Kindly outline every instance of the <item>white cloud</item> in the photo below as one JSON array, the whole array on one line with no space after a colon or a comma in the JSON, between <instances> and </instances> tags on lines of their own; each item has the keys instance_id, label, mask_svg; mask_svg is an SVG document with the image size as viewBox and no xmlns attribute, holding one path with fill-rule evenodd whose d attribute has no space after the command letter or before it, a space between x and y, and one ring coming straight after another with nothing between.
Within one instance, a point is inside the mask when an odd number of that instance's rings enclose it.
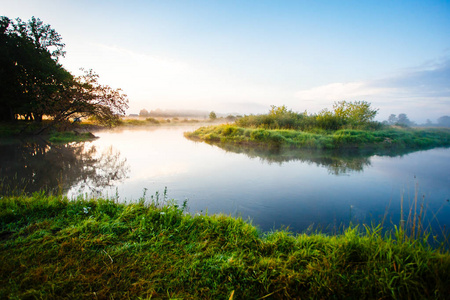
<instances>
[{"instance_id":1,"label":"white cloud","mask_svg":"<svg viewBox=\"0 0 450 300\"><path fill-rule=\"evenodd\" d=\"M378 94L383 93L389 92L390 88L384 88L371 86L368 82L361 82L337 83L333 83L325 85L315 87L305 90L298 91L296 94L297 98L304 101L320 101L328 103L329 101L348 100L359 99Z\"/></svg>"},{"instance_id":2,"label":"white cloud","mask_svg":"<svg viewBox=\"0 0 450 300\"><path fill-rule=\"evenodd\" d=\"M383 119L390 114L407 113L412 119L418 122L424 122L427 118L435 119L441 116L450 114L450 59L435 65L431 69L428 65L422 69L415 69L392 77L368 81L360 81L344 83L339 82L318 86L308 89L297 91L295 97L311 109L314 113L323 108L329 108L334 102L343 100L352 101L363 100L371 102L373 107L380 108L379 118Z\"/></svg>"},{"instance_id":3,"label":"white cloud","mask_svg":"<svg viewBox=\"0 0 450 300\"><path fill-rule=\"evenodd\" d=\"M379 118L384 119L391 113L407 113L411 119L421 122L429 118L433 120L443 115L450 115L450 59L407 70L398 75L373 80L346 82L335 82L297 91L270 84L252 84L251 79L241 78L239 74L224 74L210 66L198 65L193 62L183 61L130 50L125 48L100 44L76 44L67 49L68 57L62 61L65 67L75 73L79 67L91 68L99 74L101 82L116 88L121 88L130 98L130 113L137 113L141 108L152 109L158 108L167 109L193 109L214 110L218 112L255 113L265 112L271 105L285 105L299 111L317 112L324 108L330 108L334 102L343 100L352 101L363 100L371 102L372 106L380 109Z\"/></svg>"}]
</instances>

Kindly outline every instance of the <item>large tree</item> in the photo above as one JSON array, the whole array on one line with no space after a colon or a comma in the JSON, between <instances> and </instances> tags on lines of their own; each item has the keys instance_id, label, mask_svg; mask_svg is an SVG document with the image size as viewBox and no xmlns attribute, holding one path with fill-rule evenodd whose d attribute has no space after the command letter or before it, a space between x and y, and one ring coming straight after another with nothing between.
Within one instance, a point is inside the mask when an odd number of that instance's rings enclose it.
<instances>
[{"instance_id":1,"label":"large tree","mask_svg":"<svg viewBox=\"0 0 450 300\"><path fill-rule=\"evenodd\" d=\"M402 113L398 115L398 117L396 125L405 126L411 126L415 125L415 123L411 121L405 113Z\"/></svg>"},{"instance_id":2,"label":"large tree","mask_svg":"<svg viewBox=\"0 0 450 300\"><path fill-rule=\"evenodd\" d=\"M0 21L1 26L0 37L0 50L2 58L0 68L0 83L1 87L0 98L0 120L13 120L16 115L24 115L35 120L40 121L45 113L53 94L61 87L63 82L71 77L70 73L65 70L58 62L58 58L64 55L64 45L59 34L48 25L43 24L39 19L33 18L25 23L19 18L13 21L3 16Z\"/></svg>"},{"instance_id":3,"label":"large tree","mask_svg":"<svg viewBox=\"0 0 450 300\"><path fill-rule=\"evenodd\" d=\"M378 109L371 108L371 103L364 101L358 101L350 102L344 101L334 102L333 111L325 109L318 114L316 118L319 127L326 129L336 130L342 128L348 127L353 128L357 128L365 126L371 123L374 119L378 112Z\"/></svg>"},{"instance_id":4,"label":"large tree","mask_svg":"<svg viewBox=\"0 0 450 300\"><path fill-rule=\"evenodd\" d=\"M396 115L395 114L391 114L388 118L387 123L390 125L395 125L398 121L398 119Z\"/></svg>"},{"instance_id":5,"label":"large tree","mask_svg":"<svg viewBox=\"0 0 450 300\"><path fill-rule=\"evenodd\" d=\"M120 89L113 89L108 86L98 84L98 76L91 71L85 72L83 76L75 77L62 67L57 60L65 54L61 36L48 25L44 24L41 20L33 17L27 22L23 22L20 18L13 21L6 17L0 17L0 121L10 121L21 115L27 119L42 120L43 114L53 118L54 123L66 120L71 117L93 116L106 123L111 123L121 114L125 113L128 101L125 95L121 93Z\"/></svg>"},{"instance_id":6,"label":"large tree","mask_svg":"<svg viewBox=\"0 0 450 300\"><path fill-rule=\"evenodd\" d=\"M439 126L446 127L450 127L450 116L443 116L437 119L437 121Z\"/></svg>"},{"instance_id":7,"label":"large tree","mask_svg":"<svg viewBox=\"0 0 450 300\"><path fill-rule=\"evenodd\" d=\"M69 81L68 84L60 93L56 94L51 109L48 113L57 122L67 120L72 117L93 117L102 123L110 125L116 121L120 115L124 115L128 104L127 96L122 93L121 89L114 89L106 85L101 85L98 81L99 76L91 70L84 72L83 76L76 77Z\"/></svg>"},{"instance_id":8,"label":"large tree","mask_svg":"<svg viewBox=\"0 0 450 300\"><path fill-rule=\"evenodd\" d=\"M367 124L369 122L373 121L378 112L378 109L372 109L369 102L363 101L357 101L351 102L343 101L339 101L333 105L334 112L335 116L342 119L351 125L355 126Z\"/></svg>"}]
</instances>

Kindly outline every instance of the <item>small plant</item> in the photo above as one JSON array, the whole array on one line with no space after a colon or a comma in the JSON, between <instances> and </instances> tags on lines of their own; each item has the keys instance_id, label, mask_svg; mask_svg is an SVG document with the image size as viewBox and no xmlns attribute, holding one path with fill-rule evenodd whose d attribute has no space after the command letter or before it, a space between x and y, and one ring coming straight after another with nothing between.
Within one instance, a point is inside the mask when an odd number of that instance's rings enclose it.
<instances>
[{"instance_id":1,"label":"small plant","mask_svg":"<svg viewBox=\"0 0 450 300\"><path fill-rule=\"evenodd\" d=\"M152 203L145 203L147 189L137 202L128 204L106 199L84 199L70 200L61 196L48 196L43 193L17 197L4 196L0 198L0 254L3 259L0 269L0 298L57 298L61 296L73 298L149 298L220 299L232 297L246 299L329 299L337 296L351 299L414 298L448 299L450 253L445 248L433 249L422 239L417 239L422 233L420 199L411 211L411 224L415 224L413 209L417 209L414 234L400 240L399 235L384 234L382 226L351 226L338 234L328 235L318 232L295 235L285 230L262 233L243 219L220 215L185 214L186 202L180 207L167 198L167 189L150 197Z\"/></svg>"}]
</instances>

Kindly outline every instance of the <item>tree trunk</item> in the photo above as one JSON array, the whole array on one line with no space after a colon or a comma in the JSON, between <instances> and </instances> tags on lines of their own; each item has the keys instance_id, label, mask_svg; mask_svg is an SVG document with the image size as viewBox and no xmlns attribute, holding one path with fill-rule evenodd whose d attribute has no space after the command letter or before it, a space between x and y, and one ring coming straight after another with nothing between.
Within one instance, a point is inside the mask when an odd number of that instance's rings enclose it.
<instances>
[{"instance_id":1,"label":"tree trunk","mask_svg":"<svg viewBox=\"0 0 450 300\"><path fill-rule=\"evenodd\" d=\"M13 111L11 107L3 106L4 107L0 107L0 121L10 122L15 121L15 119Z\"/></svg>"},{"instance_id":2,"label":"tree trunk","mask_svg":"<svg viewBox=\"0 0 450 300\"><path fill-rule=\"evenodd\" d=\"M34 117L34 121L40 123L42 122L43 115L39 114L33 113Z\"/></svg>"}]
</instances>

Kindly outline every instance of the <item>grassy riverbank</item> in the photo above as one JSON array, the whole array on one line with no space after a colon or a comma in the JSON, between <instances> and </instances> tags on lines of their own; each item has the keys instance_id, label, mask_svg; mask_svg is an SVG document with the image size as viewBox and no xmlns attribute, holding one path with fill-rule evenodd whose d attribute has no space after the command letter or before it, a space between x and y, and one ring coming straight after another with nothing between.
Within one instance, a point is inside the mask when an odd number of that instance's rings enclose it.
<instances>
[{"instance_id":1,"label":"grassy riverbank","mask_svg":"<svg viewBox=\"0 0 450 300\"><path fill-rule=\"evenodd\" d=\"M186 137L205 141L242 144L249 144L273 146L284 146L294 148L319 149L330 149L353 148L363 149L365 148L386 149L390 148L403 149L423 149L444 146L450 146L450 129L438 128L429 129L407 128L388 128L380 130L367 130L345 129L333 131L317 130L305 131L281 129L245 128L227 124L225 125L202 127L192 132L185 133Z\"/></svg>"},{"instance_id":2,"label":"grassy riverbank","mask_svg":"<svg viewBox=\"0 0 450 300\"><path fill-rule=\"evenodd\" d=\"M66 123L56 126L48 127L48 130L40 132L42 128L46 128L51 123L47 120L45 120L40 123L31 122L22 120L15 121L17 122L0 123L0 138L7 139L23 138L36 137L36 136L53 143L63 143L92 140L96 137L90 132L102 128L98 125L89 123L77 124Z\"/></svg>"},{"instance_id":3,"label":"grassy riverbank","mask_svg":"<svg viewBox=\"0 0 450 300\"><path fill-rule=\"evenodd\" d=\"M63 143L89 140L95 138L92 132L114 128L145 127L168 126L181 126L183 125L190 126L198 124L198 126L224 123L229 119L220 118L215 120L203 119L188 119L170 118L166 119L160 118L121 118L109 126L102 124L97 121L89 119L74 123L66 122L51 125L51 120L44 120L40 123L36 122L21 120L17 120L14 122L4 122L0 123L0 138L7 139L34 137L38 136L50 142Z\"/></svg>"},{"instance_id":4,"label":"grassy riverbank","mask_svg":"<svg viewBox=\"0 0 450 300\"><path fill-rule=\"evenodd\" d=\"M183 207L155 196L150 202L143 199L136 204L120 204L110 200L83 200L69 201L63 197L35 194L31 197L1 197L0 202L0 298L24 299L29 298L81 298L118 299L139 298L166 299L170 298L189 299L285 299L290 298L339 299L425 298L432 299L445 299L450 291L450 253L446 250L430 248L421 238L410 239L400 230L391 235L381 234L381 227L366 229L363 234L359 229L348 229L341 235L327 236L319 233L294 235L281 231L263 235L253 226L241 220L221 215L205 216L184 214Z\"/></svg>"}]
</instances>

